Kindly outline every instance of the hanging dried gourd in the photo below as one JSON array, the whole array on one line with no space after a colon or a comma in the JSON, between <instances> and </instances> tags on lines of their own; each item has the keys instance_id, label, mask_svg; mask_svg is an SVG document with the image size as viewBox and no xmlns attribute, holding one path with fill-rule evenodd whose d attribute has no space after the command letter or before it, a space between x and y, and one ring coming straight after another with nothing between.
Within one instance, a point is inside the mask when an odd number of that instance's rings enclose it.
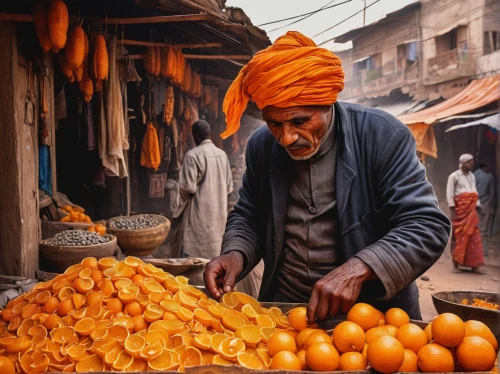
<instances>
[{"instance_id":1,"label":"hanging dried gourd","mask_svg":"<svg viewBox=\"0 0 500 374\"><path fill-rule=\"evenodd\" d=\"M181 88L184 93L188 94L190 93L191 83L191 77L192 73L189 64L186 64L184 72L184 75Z\"/></svg>"},{"instance_id":2,"label":"hanging dried gourd","mask_svg":"<svg viewBox=\"0 0 500 374\"><path fill-rule=\"evenodd\" d=\"M73 69L73 70L75 78L77 82L81 82L82 78L83 80L84 72L84 68L83 64L78 67L79 68Z\"/></svg>"},{"instance_id":3,"label":"hanging dried gourd","mask_svg":"<svg viewBox=\"0 0 500 374\"><path fill-rule=\"evenodd\" d=\"M191 118L191 105L190 100L187 96L185 99L185 104L183 116L185 121L188 122L190 122Z\"/></svg>"},{"instance_id":4,"label":"hanging dried gourd","mask_svg":"<svg viewBox=\"0 0 500 374\"><path fill-rule=\"evenodd\" d=\"M185 70L186 66L186 62L181 50L180 49L176 49L177 62L176 73L175 77L174 78L174 82L180 87L181 87L184 77Z\"/></svg>"},{"instance_id":5,"label":"hanging dried gourd","mask_svg":"<svg viewBox=\"0 0 500 374\"><path fill-rule=\"evenodd\" d=\"M176 73L178 62L177 50L171 47L167 47L166 60L166 70L165 74L166 78L174 80Z\"/></svg>"},{"instance_id":6,"label":"hanging dried gourd","mask_svg":"<svg viewBox=\"0 0 500 374\"><path fill-rule=\"evenodd\" d=\"M158 47L154 47L155 58L155 62L154 67L153 74L155 77L159 77L160 76L161 66L161 55L160 48Z\"/></svg>"},{"instance_id":7,"label":"hanging dried gourd","mask_svg":"<svg viewBox=\"0 0 500 374\"><path fill-rule=\"evenodd\" d=\"M185 100L184 96L182 92L179 92L178 96L177 105L177 114L179 117L183 115L185 107Z\"/></svg>"},{"instance_id":8,"label":"hanging dried gourd","mask_svg":"<svg viewBox=\"0 0 500 374\"><path fill-rule=\"evenodd\" d=\"M85 55L85 31L80 25L76 25L69 32L65 50L68 63L74 69L80 67L83 63Z\"/></svg>"},{"instance_id":9,"label":"hanging dried gourd","mask_svg":"<svg viewBox=\"0 0 500 374\"><path fill-rule=\"evenodd\" d=\"M33 5L33 19L35 26L38 40L41 46L43 53L50 51L53 47L52 43L50 39L48 24L48 4L47 0L36 0Z\"/></svg>"},{"instance_id":10,"label":"hanging dried gourd","mask_svg":"<svg viewBox=\"0 0 500 374\"><path fill-rule=\"evenodd\" d=\"M211 90L210 86L203 86L202 91L202 98L201 102L203 106L209 108L210 102Z\"/></svg>"},{"instance_id":11,"label":"hanging dried gourd","mask_svg":"<svg viewBox=\"0 0 500 374\"><path fill-rule=\"evenodd\" d=\"M63 74L68 80L72 84L75 80L73 69L70 67L65 54L62 53L57 55L58 60Z\"/></svg>"},{"instance_id":12,"label":"hanging dried gourd","mask_svg":"<svg viewBox=\"0 0 500 374\"><path fill-rule=\"evenodd\" d=\"M167 53L168 55L168 49L166 48L160 48L161 67L160 72L161 77L166 78L167 78L167 64L168 58Z\"/></svg>"},{"instance_id":13,"label":"hanging dried gourd","mask_svg":"<svg viewBox=\"0 0 500 374\"><path fill-rule=\"evenodd\" d=\"M149 122L147 126L147 130L145 135L143 139L141 150L141 165L148 168L152 168L156 171L160 164L161 160L160 155L160 151L157 133L151 122Z\"/></svg>"},{"instance_id":14,"label":"hanging dried gourd","mask_svg":"<svg viewBox=\"0 0 500 374\"><path fill-rule=\"evenodd\" d=\"M51 42L53 46L53 52L56 53L65 47L67 41L68 25L69 20L68 9L64 1L60 0L50 0L48 8L48 26L50 38Z\"/></svg>"},{"instance_id":15,"label":"hanging dried gourd","mask_svg":"<svg viewBox=\"0 0 500 374\"><path fill-rule=\"evenodd\" d=\"M94 76L96 80L95 85L95 90L100 91L103 85L102 81L106 79L108 75L109 69L109 60L105 37L100 34L95 36L94 42L93 65L93 70Z\"/></svg>"},{"instance_id":16,"label":"hanging dried gourd","mask_svg":"<svg viewBox=\"0 0 500 374\"><path fill-rule=\"evenodd\" d=\"M84 75L82 79L79 83L79 87L80 91L82 94L85 102L89 102L92 98L94 91L94 85L92 80L88 75Z\"/></svg>"},{"instance_id":17,"label":"hanging dried gourd","mask_svg":"<svg viewBox=\"0 0 500 374\"><path fill-rule=\"evenodd\" d=\"M173 117L174 111L174 93L173 86L169 85L166 90L165 99L165 106L164 110L165 116L165 122L169 124L171 123Z\"/></svg>"},{"instance_id":18,"label":"hanging dried gourd","mask_svg":"<svg viewBox=\"0 0 500 374\"><path fill-rule=\"evenodd\" d=\"M153 75L154 71L155 63L155 58L156 56L154 47L148 47L147 49L145 61L145 69L148 74Z\"/></svg>"},{"instance_id":19,"label":"hanging dried gourd","mask_svg":"<svg viewBox=\"0 0 500 374\"><path fill-rule=\"evenodd\" d=\"M211 105L210 110L214 113L216 118L218 118L219 98L218 99L219 93L218 87L214 86L213 86L211 91Z\"/></svg>"}]
</instances>

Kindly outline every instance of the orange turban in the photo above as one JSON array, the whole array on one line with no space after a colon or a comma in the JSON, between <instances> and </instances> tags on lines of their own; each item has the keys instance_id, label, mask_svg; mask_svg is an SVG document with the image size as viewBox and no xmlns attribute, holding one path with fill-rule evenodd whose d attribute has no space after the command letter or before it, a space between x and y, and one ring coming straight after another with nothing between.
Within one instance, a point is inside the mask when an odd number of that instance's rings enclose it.
<instances>
[{"instance_id":1,"label":"orange turban","mask_svg":"<svg viewBox=\"0 0 500 374\"><path fill-rule=\"evenodd\" d=\"M308 106L331 105L337 101L337 96L344 86L344 74L341 61L334 53L323 48L317 47L312 40L298 32L292 31L277 39L273 45L264 50L258 52L239 73L226 94L223 105L223 110L226 115L227 128L220 136L225 139L235 133L240 128L240 120L249 100L254 101L261 110L267 106L286 108L300 106Z\"/></svg>"}]
</instances>

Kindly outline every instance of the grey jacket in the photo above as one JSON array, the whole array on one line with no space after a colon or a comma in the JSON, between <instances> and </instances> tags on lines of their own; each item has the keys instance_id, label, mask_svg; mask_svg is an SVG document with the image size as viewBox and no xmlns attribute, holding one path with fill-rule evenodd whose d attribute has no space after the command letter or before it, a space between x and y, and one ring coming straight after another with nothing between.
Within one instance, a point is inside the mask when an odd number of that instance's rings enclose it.
<instances>
[{"instance_id":1,"label":"grey jacket","mask_svg":"<svg viewBox=\"0 0 500 374\"><path fill-rule=\"evenodd\" d=\"M339 146L336 175L337 209L339 221L338 240L344 261L356 255L373 269L379 279L364 284L358 301L366 301L384 311L391 307L402 307L414 318L419 318L418 293L414 280L436 262L444 250L450 234L450 221L439 208L432 186L425 178L425 170L417 158L415 141L408 127L386 112L354 104L336 103L337 112L340 116L338 132ZM275 274L278 269L283 248L290 166L293 161L275 139L266 126L257 130L248 141L246 156L246 168L238 202L228 218L221 253L240 251L246 259L242 279L263 257L265 268L259 299L263 301L271 301L276 290Z\"/></svg>"}]
</instances>

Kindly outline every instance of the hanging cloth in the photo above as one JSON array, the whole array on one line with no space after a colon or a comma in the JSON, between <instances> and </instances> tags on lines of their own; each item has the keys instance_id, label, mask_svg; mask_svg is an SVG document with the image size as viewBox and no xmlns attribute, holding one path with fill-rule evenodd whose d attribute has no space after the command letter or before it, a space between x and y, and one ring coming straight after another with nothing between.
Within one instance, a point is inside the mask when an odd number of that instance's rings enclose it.
<instances>
[{"instance_id":1,"label":"hanging cloth","mask_svg":"<svg viewBox=\"0 0 500 374\"><path fill-rule=\"evenodd\" d=\"M39 147L39 189L44 191L52 197L52 173L51 166L50 147L44 144L40 144Z\"/></svg>"}]
</instances>

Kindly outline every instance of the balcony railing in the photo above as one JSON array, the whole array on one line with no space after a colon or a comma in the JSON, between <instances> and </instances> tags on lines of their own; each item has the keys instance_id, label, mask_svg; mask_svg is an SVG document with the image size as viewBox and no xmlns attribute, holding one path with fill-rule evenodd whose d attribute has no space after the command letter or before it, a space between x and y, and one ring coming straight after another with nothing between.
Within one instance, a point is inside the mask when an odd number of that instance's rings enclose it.
<instances>
[{"instance_id":1,"label":"balcony railing","mask_svg":"<svg viewBox=\"0 0 500 374\"><path fill-rule=\"evenodd\" d=\"M457 48L452 50L448 51L439 55L428 59L428 70L440 70L445 68L451 65L458 64L459 58Z\"/></svg>"}]
</instances>

